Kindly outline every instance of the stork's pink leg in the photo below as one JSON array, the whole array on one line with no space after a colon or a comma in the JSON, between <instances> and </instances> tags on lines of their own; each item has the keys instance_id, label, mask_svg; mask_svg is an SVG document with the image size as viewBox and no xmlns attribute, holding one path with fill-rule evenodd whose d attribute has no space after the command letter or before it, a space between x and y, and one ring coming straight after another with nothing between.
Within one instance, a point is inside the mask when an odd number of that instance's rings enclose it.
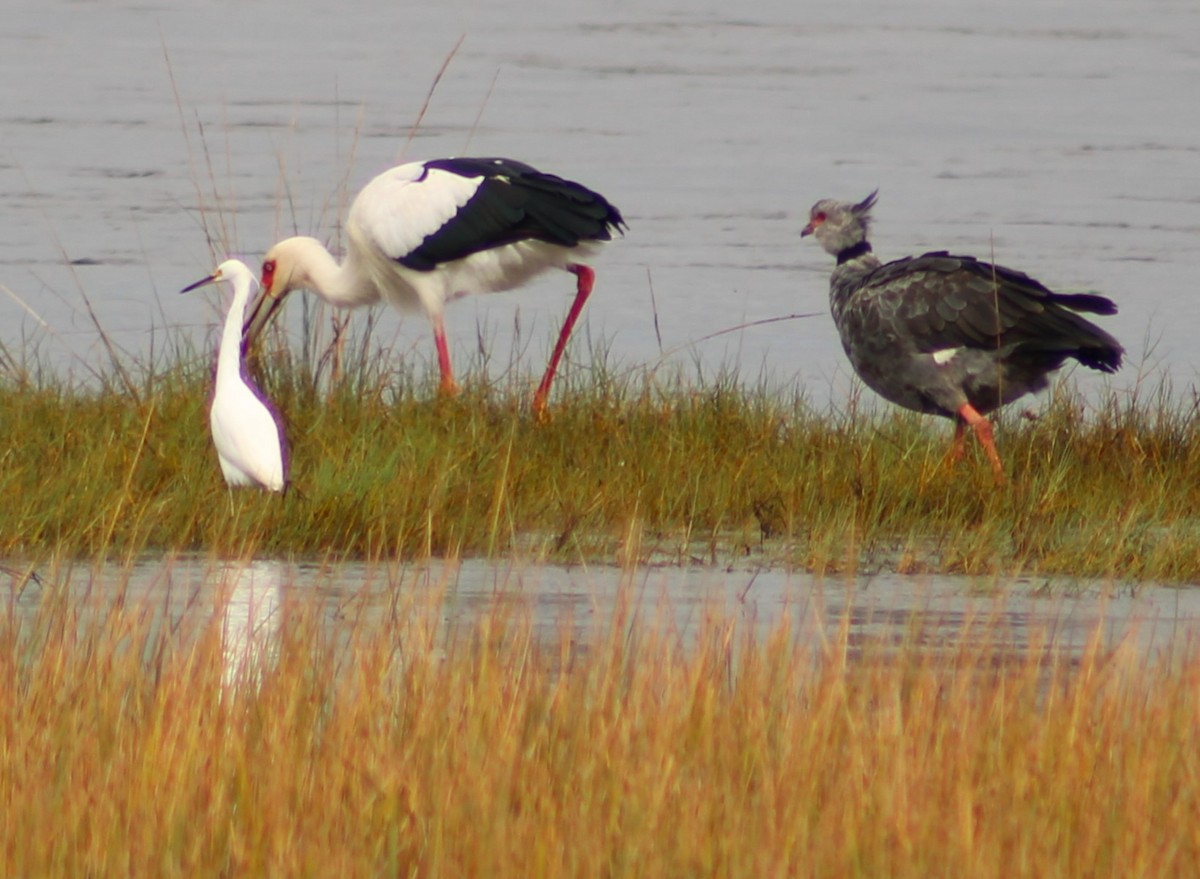
<instances>
[{"instance_id":1,"label":"stork's pink leg","mask_svg":"<svg viewBox=\"0 0 1200 879\"><path fill-rule=\"evenodd\" d=\"M443 316L439 313L432 316L434 336L440 374L440 393L449 396L457 395L459 388L454 378L452 366L445 333Z\"/></svg>"},{"instance_id":2,"label":"stork's pink leg","mask_svg":"<svg viewBox=\"0 0 1200 879\"><path fill-rule=\"evenodd\" d=\"M580 264L571 264L565 268L577 276L577 293L565 320L542 380L534 395L533 404L534 414L540 417L544 414L551 385L568 340L582 310L593 289L595 274L590 267Z\"/></svg>"},{"instance_id":3,"label":"stork's pink leg","mask_svg":"<svg viewBox=\"0 0 1200 879\"><path fill-rule=\"evenodd\" d=\"M966 425L970 426L983 447L992 464L997 482L1001 484L1004 480L1003 468L994 441L992 427L989 421L967 402L957 410L958 415Z\"/></svg>"}]
</instances>

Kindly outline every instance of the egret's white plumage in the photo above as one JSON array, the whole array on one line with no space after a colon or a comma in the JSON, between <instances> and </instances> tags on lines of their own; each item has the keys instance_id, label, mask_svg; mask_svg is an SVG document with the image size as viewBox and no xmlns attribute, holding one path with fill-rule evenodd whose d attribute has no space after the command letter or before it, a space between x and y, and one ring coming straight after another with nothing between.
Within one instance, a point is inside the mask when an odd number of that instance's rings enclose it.
<instances>
[{"instance_id":1,"label":"egret's white plumage","mask_svg":"<svg viewBox=\"0 0 1200 879\"><path fill-rule=\"evenodd\" d=\"M444 329L443 312L446 301L471 293L497 292L518 287L550 268L561 268L577 275L577 292L534 400L534 410L541 412L568 337L592 288L595 273L582 262L625 226L620 213L600 195L580 185L511 160L461 158L408 163L381 173L364 187L352 203L346 224L347 254L341 265L317 239L301 236L283 240L269 250L262 265L263 295L246 325L247 339L258 335L291 289L309 289L336 306L355 307L385 301L397 308L424 310L433 325L443 391L456 390Z\"/></svg>"},{"instance_id":2,"label":"egret's white plumage","mask_svg":"<svg viewBox=\"0 0 1200 879\"><path fill-rule=\"evenodd\" d=\"M210 411L210 426L224 480L231 486L259 486L274 492L283 492L287 484L287 457L282 428L266 399L245 372L242 357L243 324L246 307L256 280L249 268L239 260L231 259L220 264L212 275L185 288L182 293L219 281L228 281L233 288L233 299L225 319L218 355L216 376Z\"/></svg>"}]
</instances>

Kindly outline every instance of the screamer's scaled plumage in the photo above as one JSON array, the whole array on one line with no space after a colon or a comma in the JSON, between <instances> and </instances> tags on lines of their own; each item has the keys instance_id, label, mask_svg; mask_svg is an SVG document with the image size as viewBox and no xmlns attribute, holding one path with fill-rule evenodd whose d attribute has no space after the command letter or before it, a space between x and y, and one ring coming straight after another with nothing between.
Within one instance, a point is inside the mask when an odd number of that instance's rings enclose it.
<instances>
[{"instance_id":1,"label":"screamer's scaled plumage","mask_svg":"<svg viewBox=\"0 0 1200 879\"><path fill-rule=\"evenodd\" d=\"M285 492L288 482L288 457L281 419L245 370L242 356L244 314L256 280L252 272L240 260L230 259L220 264L213 274L185 288L182 293L216 282L228 282L233 290L233 298L225 319L218 353L216 374L210 408L210 428L224 479L229 486L258 486L273 492Z\"/></svg>"},{"instance_id":2,"label":"screamer's scaled plumage","mask_svg":"<svg viewBox=\"0 0 1200 879\"><path fill-rule=\"evenodd\" d=\"M517 288L551 268L561 268L577 276L576 294L534 399L534 411L543 412L552 381L571 331L594 285L594 271L584 262L625 226L621 213L596 191L508 158L452 158L407 163L381 173L363 188L352 203L346 225L347 253L341 265L315 238L295 237L278 242L263 258L261 308L247 324L247 338L254 339L290 290L309 289L336 306L354 307L383 301L401 309L423 309L433 328L443 391L453 393L456 389L444 327L444 306L448 301L470 293L497 292Z\"/></svg>"},{"instance_id":3,"label":"screamer's scaled plumage","mask_svg":"<svg viewBox=\"0 0 1200 879\"><path fill-rule=\"evenodd\" d=\"M846 354L864 383L889 401L910 409L956 419L955 453L960 453L963 428L970 425L980 440L999 478L1003 473L986 414L1023 395L1046 388L1049 376L1069 359L1105 373L1118 370L1124 351L1116 339L1078 313L1114 314L1118 308L1110 299L1096 294L1057 294L1026 274L969 257L938 251L881 264L867 239L875 193L860 202L817 201L801 236L813 235L838 261L830 280L830 308Z\"/></svg>"}]
</instances>

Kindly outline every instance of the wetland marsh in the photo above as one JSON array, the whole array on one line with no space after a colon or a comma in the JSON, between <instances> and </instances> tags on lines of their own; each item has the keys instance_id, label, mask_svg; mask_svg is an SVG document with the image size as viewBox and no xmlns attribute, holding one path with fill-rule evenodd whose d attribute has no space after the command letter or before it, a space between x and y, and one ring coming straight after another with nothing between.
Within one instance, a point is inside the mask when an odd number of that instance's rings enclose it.
<instances>
[{"instance_id":1,"label":"wetland marsh","mask_svg":"<svg viewBox=\"0 0 1200 879\"><path fill-rule=\"evenodd\" d=\"M0 31L0 795L0 872L6 875L811 876L1190 876L1200 855L1195 583L1200 579L1195 268L1200 257L1194 3L746 3L473 3L238 6L236 25L209 6L16 0ZM253 262L281 234L315 234L337 245L347 194L399 158L507 154L593 184L623 210L631 230L597 262L598 281L543 425L528 416L532 380L568 300L558 281L454 304L446 317L465 393L437 398L426 321L384 313L356 316L334 348L331 314L296 300L256 368L287 418L297 489L284 499L224 489L206 428L213 305L174 292L230 254ZM798 241L807 206L820 197L857 198L881 188L875 245L887 258L944 247L1009 264L1065 292L1097 290L1121 305L1109 328L1129 350L1128 366L1109 383L1075 375L1001 417L997 438L1010 483L998 490L977 450L948 467L949 425L877 407L850 378L826 310L828 258Z\"/></svg>"}]
</instances>

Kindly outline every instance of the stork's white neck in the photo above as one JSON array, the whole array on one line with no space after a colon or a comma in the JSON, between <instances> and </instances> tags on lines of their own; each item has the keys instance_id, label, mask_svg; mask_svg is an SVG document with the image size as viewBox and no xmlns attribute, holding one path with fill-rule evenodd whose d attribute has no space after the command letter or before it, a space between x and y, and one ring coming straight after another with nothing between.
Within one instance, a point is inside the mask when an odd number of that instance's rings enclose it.
<instances>
[{"instance_id":1,"label":"stork's white neck","mask_svg":"<svg viewBox=\"0 0 1200 879\"><path fill-rule=\"evenodd\" d=\"M353 307L377 302L380 296L372 280L363 272L354 247L341 265L318 239L305 236L299 236L284 240L273 247L266 257L275 261L274 295L281 295L293 289L307 289L318 294L321 298L336 306Z\"/></svg>"}]
</instances>

